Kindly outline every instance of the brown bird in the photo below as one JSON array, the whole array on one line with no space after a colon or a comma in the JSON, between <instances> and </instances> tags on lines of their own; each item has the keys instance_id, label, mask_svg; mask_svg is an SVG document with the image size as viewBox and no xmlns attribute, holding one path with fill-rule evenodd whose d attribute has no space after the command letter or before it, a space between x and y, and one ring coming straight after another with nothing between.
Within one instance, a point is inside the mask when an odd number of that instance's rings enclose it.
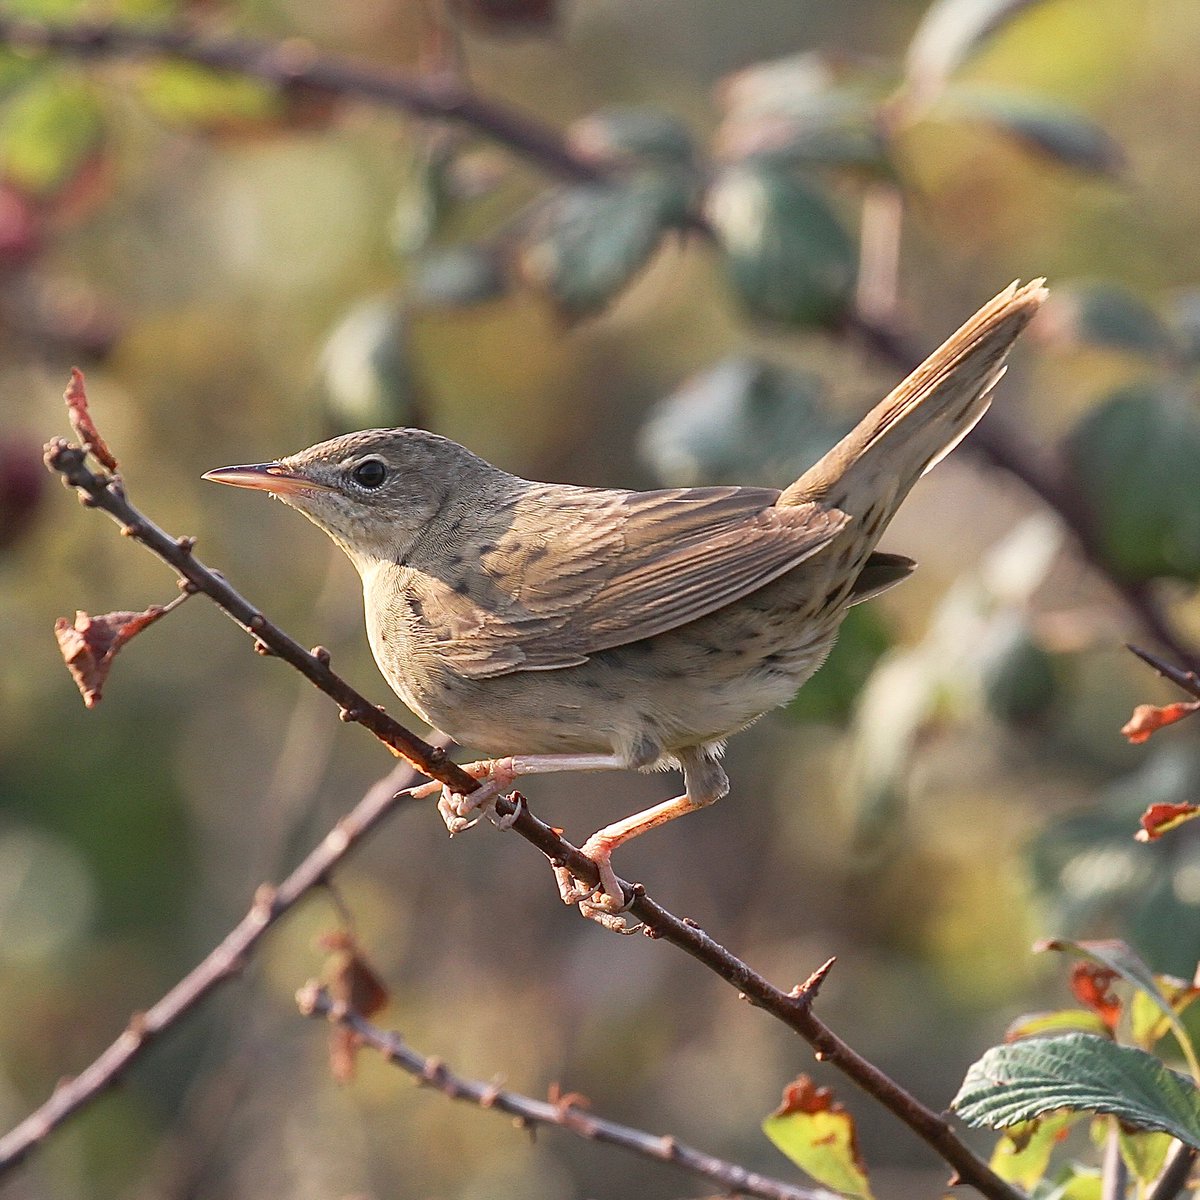
<instances>
[{"instance_id":1,"label":"brown bird","mask_svg":"<svg viewBox=\"0 0 1200 1200\"><path fill-rule=\"evenodd\" d=\"M205 479L268 491L303 513L341 546L362 576L369 643L384 677L410 709L467 746L492 754L521 754L469 768L486 783L469 797L444 793L439 807L454 833L521 775L563 770L679 767L685 793L597 831L583 846L601 873L598 894L560 873L562 898L611 925L625 898L610 859L619 844L726 794L729 783L719 761L726 738L790 699L827 657L847 609L904 579L916 564L873 548L911 486L964 437L985 412L1008 351L1047 295L1041 281L1009 288L986 305L811 468L785 490L727 486L636 492L534 482L508 474L446 438L416 429L370 430L336 438L274 462L214 470Z\"/></svg>"}]
</instances>

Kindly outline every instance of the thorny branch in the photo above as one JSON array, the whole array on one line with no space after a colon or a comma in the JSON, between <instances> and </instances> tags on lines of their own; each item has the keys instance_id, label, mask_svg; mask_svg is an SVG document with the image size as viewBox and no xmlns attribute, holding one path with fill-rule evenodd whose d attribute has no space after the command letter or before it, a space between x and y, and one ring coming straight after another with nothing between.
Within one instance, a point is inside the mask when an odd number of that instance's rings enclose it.
<instances>
[{"instance_id":1,"label":"thorny branch","mask_svg":"<svg viewBox=\"0 0 1200 1200\"><path fill-rule=\"evenodd\" d=\"M325 1017L348 1030L423 1085L431 1087L451 1099L510 1114L522 1127L551 1126L563 1129L584 1139L614 1145L657 1161L669 1163L709 1181L727 1193L776 1200L838 1200L834 1193L800 1187L753 1172L738 1164L710 1156L668 1135L660 1136L594 1116L565 1097L555 1102L540 1100L491 1084L458 1076L440 1060L423 1055L408 1046L399 1034L382 1030L353 1010L333 1000L328 991L313 982L304 986L296 996L302 1014L314 1017Z\"/></svg>"},{"instance_id":2,"label":"thorny branch","mask_svg":"<svg viewBox=\"0 0 1200 1200\"><path fill-rule=\"evenodd\" d=\"M975 1187L990 1200L1024 1200L1022 1193L1000 1177L960 1139L946 1119L920 1102L842 1040L812 1013L812 1002L831 963L820 969L803 985L784 993L689 920L677 917L652 900L640 885L623 884L633 916L643 923L648 936L672 943L737 988L743 998L773 1015L807 1041L819 1059L831 1063L893 1113L954 1168L957 1180ZM479 785L447 759L444 752L427 744L367 700L330 669L327 653L306 651L194 556L191 540L171 537L130 504L118 479L91 471L81 450L58 438L47 447L47 465L78 491L85 505L103 510L121 525L122 532L140 542L178 571L190 587L207 595L255 638L257 643L291 664L341 705L343 718L363 724L383 742L436 779L466 793ZM534 816L523 802L498 800L497 811L513 818L511 827L557 865L566 865L578 878L597 884L596 865L552 827ZM52 1096L47 1117L36 1114L20 1126L27 1132L11 1144L9 1159L0 1154L0 1169L23 1154L56 1123ZM112 1081L95 1063L84 1075L93 1081L89 1092L81 1088L73 1106L56 1119L62 1120ZM119 1042L105 1054L117 1052ZM340 840L337 829L330 837Z\"/></svg>"},{"instance_id":3,"label":"thorny branch","mask_svg":"<svg viewBox=\"0 0 1200 1200\"><path fill-rule=\"evenodd\" d=\"M0 1139L0 1174L13 1167L66 1120L119 1081L155 1040L184 1018L222 984L239 975L251 952L270 927L313 889L325 883L334 867L412 793L402 790L411 784L416 774L408 764L398 764L390 774L375 784L278 887L261 886L249 911L212 952L148 1010L134 1015L124 1031L80 1074L61 1083L47 1101Z\"/></svg>"}]
</instances>

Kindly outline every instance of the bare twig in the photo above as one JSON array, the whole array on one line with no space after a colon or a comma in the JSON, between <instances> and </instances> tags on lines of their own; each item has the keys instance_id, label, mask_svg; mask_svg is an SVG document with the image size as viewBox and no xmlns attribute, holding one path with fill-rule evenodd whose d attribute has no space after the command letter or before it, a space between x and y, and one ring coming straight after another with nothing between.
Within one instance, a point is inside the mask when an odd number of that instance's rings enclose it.
<instances>
[{"instance_id":1,"label":"bare twig","mask_svg":"<svg viewBox=\"0 0 1200 1200\"><path fill-rule=\"evenodd\" d=\"M1021 1192L999 1176L960 1139L946 1119L923 1104L838 1037L811 1012L812 1000L823 974L789 994L777 988L689 920L678 918L647 896L641 886L623 883L633 916L642 922L649 936L671 942L737 988L742 997L779 1019L811 1045L819 1059L830 1062L887 1108L954 1168L957 1180L972 1185L991 1200L1024 1200ZM103 509L121 525L123 531L166 561L266 647L292 665L342 705L343 717L360 723L431 776L463 792L473 790L477 782L446 760L444 752L430 746L368 702L329 668L327 654L310 653L272 623L214 572L195 559L189 539L173 539L130 504L117 480L90 471L81 450L58 439L48 447L47 461L91 506ZM598 884L596 865L550 826L534 816L523 802L500 798L496 806L500 814L514 818L511 827L557 865L565 865L577 878ZM413 793L424 796L429 787L418 787Z\"/></svg>"},{"instance_id":2,"label":"bare twig","mask_svg":"<svg viewBox=\"0 0 1200 1200\"><path fill-rule=\"evenodd\" d=\"M359 99L421 117L463 124L500 143L556 175L576 182L595 182L602 178L601 168L571 150L557 130L508 105L486 99L446 72L428 77L397 71L378 70L319 54L310 44L293 41L276 43L244 37L200 37L190 29L154 27L112 22L41 23L11 16L0 16L0 43L25 52L54 52L91 60L122 58L167 57L253 78L285 90Z\"/></svg>"},{"instance_id":3,"label":"bare twig","mask_svg":"<svg viewBox=\"0 0 1200 1200\"><path fill-rule=\"evenodd\" d=\"M0 1173L16 1165L62 1123L120 1080L155 1040L195 1009L209 994L240 972L247 958L267 930L311 890L323 883L333 868L412 793L402 790L412 783L415 771L407 764L398 764L391 773L371 788L278 887L261 886L248 913L198 966L182 979L146 1012L134 1014L123 1033L80 1074L61 1083L48 1100L0 1140Z\"/></svg>"},{"instance_id":4,"label":"bare twig","mask_svg":"<svg viewBox=\"0 0 1200 1200\"><path fill-rule=\"evenodd\" d=\"M751 1171L740 1165L698 1151L669 1135L659 1136L595 1116L570 1102L570 1096L554 1102L540 1100L491 1084L458 1076L439 1059L424 1056L407 1045L399 1034L382 1030L354 1011L334 1001L326 989L311 981L296 994L301 1012L310 1017L325 1017L354 1033L362 1043L373 1048L420 1083L433 1088L449 1098L511 1115L521 1127L554 1126L591 1141L618 1146L652 1160L670 1163L721 1188L723 1192L774 1200L836 1200L835 1194L819 1189L806 1189Z\"/></svg>"},{"instance_id":5,"label":"bare twig","mask_svg":"<svg viewBox=\"0 0 1200 1200\"><path fill-rule=\"evenodd\" d=\"M1200 677L1195 672L1177 667L1160 657L1132 644L1127 644L1127 649L1137 657L1146 663L1162 676L1193 697L1200 699Z\"/></svg>"}]
</instances>

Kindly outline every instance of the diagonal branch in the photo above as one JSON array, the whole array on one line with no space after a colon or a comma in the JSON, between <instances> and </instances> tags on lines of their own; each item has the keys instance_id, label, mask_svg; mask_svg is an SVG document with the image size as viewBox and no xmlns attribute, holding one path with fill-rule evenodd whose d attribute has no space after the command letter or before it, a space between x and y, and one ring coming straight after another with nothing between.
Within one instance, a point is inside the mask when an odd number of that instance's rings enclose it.
<instances>
[{"instance_id":1,"label":"diagonal branch","mask_svg":"<svg viewBox=\"0 0 1200 1200\"><path fill-rule=\"evenodd\" d=\"M0 1174L16 1165L60 1125L122 1079L131 1066L142 1057L151 1044L190 1013L217 988L238 975L265 932L312 890L325 882L335 866L412 793L401 789L411 786L415 773L408 764L400 764L370 789L278 887L261 886L249 911L212 952L147 1011L134 1014L126 1028L81 1074L60 1083L48 1100L0 1139Z\"/></svg>"},{"instance_id":2,"label":"diagonal branch","mask_svg":"<svg viewBox=\"0 0 1200 1200\"><path fill-rule=\"evenodd\" d=\"M314 983L306 984L296 996L303 1015L326 1018L350 1031L420 1083L434 1088L449 1098L514 1116L521 1127L550 1126L563 1129L584 1139L617 1146L653 1160L670 1163L719 1187L723 1193L759 1197L765 1200L839 1200L835 1194L824 1190L803 1188L753 1172L741 1165L706 1154L668 1135L659 1136L595 1116L572 1103L570 1095L553 1102L539 1100L495 1085L458 1076L440 1060L423 1055L408 1046L398 1033L384 1031L344 1005L334 1001L325 989Z\"/></svg>"},{"instance_id":3,"label":"diagonal branch","mask_svg":"<svg viewBox=\"0 0 1200 1200\"><path fill-rule=\"evenodd\" d=\"M640 885L623 884L633 914L646 928L647 935L676 945L737 989L750 1003L762 1008L800 1035L823 1061L828 1061L884 1106L955 1169L957 1180L972 1185L991 1200L1024 1200L1023 1194L1002 1178L966 1145L943 1116L927 1107L853 1049L812 1013L812 1003L829 963L802 986L785 993L713 939L692 921L675 916L651 899ZM289 662L341 705L343 718L363 724L383 742L429 774L457 790L472 791L478 783L446 759L445 752L428 745L371 704L329 668L327 653L308 652L194 557L190 540L172 538L130 504L118 479L89 470L83 451L58 438L47 447L47 464L75 488L88 505L104 510L130 535L176 569L194 589L205 593L264 647ZM533 815L522 800L499 799L496 808L511 820L511 829L582 880L598 884L596 865L553 828ZM428 794L427 785L414 789L416 795Z\"/></svg>"},{"instance_id":4,"label":"diagonal branch","mask_svg":"<svg viewBox=\"0 0 1200 1200\"><path fill-rule=\"evenodd\" d=\"M573 151L556 129L511 106L483 98L458 79L442 73L426 76L401 71L376 69L320 54L309 44L296 41L272 42L243 37L200 37L187 28L141 26L115 22L40 23L12 16L0 16L0 43L27 53L53 52L90 60L163 57L246 76L291 92L304 92L360 99L421 117L462 124L504 145L556 175L577 182L596 182L603 176L600 167Z\"/></svg>"}]
</instances>

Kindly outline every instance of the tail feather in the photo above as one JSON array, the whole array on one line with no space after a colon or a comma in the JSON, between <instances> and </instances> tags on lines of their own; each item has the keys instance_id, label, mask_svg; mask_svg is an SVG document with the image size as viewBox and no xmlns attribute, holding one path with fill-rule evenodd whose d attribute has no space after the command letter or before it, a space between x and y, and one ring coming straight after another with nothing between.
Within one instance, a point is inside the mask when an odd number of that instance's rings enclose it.
<instances>
[{"instance_id":1,"label":"tail feather","mask_svg":"<svg viewBox=\"0 0 1200 1200\"><path fill-rule=\"evenodd\" d=\"M1005 371L1004 361L1014 341L1048 295L1041 279L1019 287L1015 282L983 307L857 425L844 439L783 492L777 503L786 507L815 501L844 511L854 519L866 516L881 529L918 478L944 457L966 436L988 408L992 390Z\"/></svg>"}]
</instances>

